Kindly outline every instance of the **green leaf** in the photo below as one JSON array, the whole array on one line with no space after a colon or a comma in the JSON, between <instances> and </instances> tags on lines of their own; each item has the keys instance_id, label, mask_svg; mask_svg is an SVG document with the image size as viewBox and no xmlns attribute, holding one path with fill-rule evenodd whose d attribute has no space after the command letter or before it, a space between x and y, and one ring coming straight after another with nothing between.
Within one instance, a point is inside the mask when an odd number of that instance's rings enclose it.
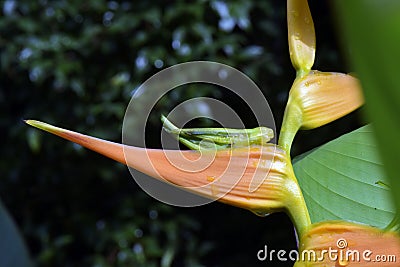
<instances>
[{"instance_id":1,"label":"green leaf","mask_svg":"<svg viewBox=\"0 0 400 267\"><path fill-rule=\"evenodd\" d=\"M396 194L393 194L397 211L400 211L400 181L399 177L400 167L398 156L400 149L399 133L400 129L400 80L398 79L400 52L399 46L400 40L400 0L384 0L380 1L364 0L341 0L335 1L341 29L344 34L346 46L351 51L349 55L350 61L354 66L363 88L365 94L367 114L373 122L378 146L391 187Z\"/></svg>"},{"instance_id":2,"label":"green leaf","mask_svg":"<svg viewBox=\"0 0 400 267\"><path fill-rule=\"evenodd\" d=\"M5 267L19 266L22 267L28 267L32 266L27 250L21 237L18 231L16 226L10 216L0 200L0 254L0 266Z\"/></svg>"},{"instance_id":3,"label":"green leaf","mask_svg":"<svg viewBox=\"0 0 400 267\"><path fill-rule=\"evenodd\" d=\"M294 159L294 169L305 198L312 222L338 219L358 222L382 228L386 227L394 217L394 210L391 200L389 187L380 184L387 184L380 159L378 153L371 126L367 125L340 137L328 143Z\"/></svg>"}]
</instances>

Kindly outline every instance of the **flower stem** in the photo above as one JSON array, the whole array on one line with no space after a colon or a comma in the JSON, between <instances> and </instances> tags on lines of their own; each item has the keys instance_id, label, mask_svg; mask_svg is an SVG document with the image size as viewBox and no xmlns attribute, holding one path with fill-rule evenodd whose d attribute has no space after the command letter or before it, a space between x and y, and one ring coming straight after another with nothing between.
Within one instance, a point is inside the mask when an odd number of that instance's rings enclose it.
<instances>
[{"instance_id":1,"label":"flower stem","mask_svg":"<svg viewBox=\"0 0 400 267\"><path fill-rule=\"evenodd\" d=\"M288 179L286 187L289 192L290 199L287 200L286 206L287 212L296 229L297 233L299 237L310 227L311 223L310 216L303 196L299 185L293 171L292 170L290 179ZM291 164L289 168L292 168Z\"/></svg>"},{"instance_id":2,"label":"flower stem","mask_svg":"<svg viewBox=\"0 0 400 267\"><path fill-rule=\"evenodd\" d=\"M302 112L298 104L293 102L289 94L289 99L285 110L282 125L279 136L278 145L282 147L290 158L290 152L292 143L297 132L300 128L302 123Z\"/></svg>"}]
</instances>

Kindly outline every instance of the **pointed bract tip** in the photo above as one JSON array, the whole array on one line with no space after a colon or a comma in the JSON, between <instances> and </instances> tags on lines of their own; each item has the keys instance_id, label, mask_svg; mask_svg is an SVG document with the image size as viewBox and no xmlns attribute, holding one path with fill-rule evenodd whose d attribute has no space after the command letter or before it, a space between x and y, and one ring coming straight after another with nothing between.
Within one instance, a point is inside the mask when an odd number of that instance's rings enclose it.
<instances>
[{"instance_id":1,"label":"pointed bract tip","mask_svg":"<svg viewBox=\"0 0 400 267\"><path fill-rule=\"evenodd\" d=\"M30 120L24 120L25 123L36 128L52 133L61 132L64 130L62 129L49 124L36 120L32 120L28 119Z\"/></svg>"},{"instance_id":2,"label":"pointed bract tip","mask_svg":"<svg viewBox=\"0 0 400 267\"><path fill-rule=\"evenodd\" d=\"M32 126L38 128L49 126L48 124L40 121L28 119L29 120L24 120L25 124L26 122L27 124Z\"/></svg>"},{"instance_id":3,"label":"pointed bract tip","mask_svg":"<svg viewBox=\"0 0 400 267\"><path fill-rule=\"evenodd\" d=\"M28 119L27 120L23 120L25 123L31 126L38 128L40 128L40 126L44 126L42 125L46 124L40 121Z\"/></svg>"}]
</instances>

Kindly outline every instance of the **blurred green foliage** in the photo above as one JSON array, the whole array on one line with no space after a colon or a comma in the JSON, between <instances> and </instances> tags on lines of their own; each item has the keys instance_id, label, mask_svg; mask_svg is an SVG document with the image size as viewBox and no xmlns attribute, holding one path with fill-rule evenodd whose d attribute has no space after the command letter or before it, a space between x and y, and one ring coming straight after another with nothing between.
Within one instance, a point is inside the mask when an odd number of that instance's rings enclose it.
<instances>
[{"instance_id":1,"label":"blurred green foliage","mask_svg":"<svg viewBox=\"0 0 400 267\"><path fill-rule=\"evenodd\" d=\"M400 149L400 143L398 139L400 128L399 118L400 84L397 79L399 53L398 44L400 40L400 1L387 0L379 3L372 1L337 1L336 10L339 15L341 29L343 29L345 39L348 43L347 46L352 53L348 53L352 63L360 74L368 106L368 115L373 121L374 132L382 160L393 192L398 192L400 188L400 182L398 178L399 168L397 153ZM400 209L400 194L394 193L393 198L398 213ZM366 16L374 19L365 21ZM348 12L352 9L356 12Z\"/></svg>"},{"instance_id":2,"label":"blurred green foliage","mask_svg":"<svg viewBox=\"0 0 400 267\"><path fill-rule=\"evenodd\" d=\"M189 1L127 1L1 0L0 33L0 125L2 134L0 194L23 234L32 257L38 266L253 266L261 265L289 266L293 263L259 263L255 254L267 244L270 248L295 248L296 244L291 223L286 216L279 214L262 219L246 211L215 203L202 207L187 209L168 206L149 197L134 183L125 167L72 144L25 126L21 119L37 119L102 138L119 142L124 111L135 88L160 69L191 60L211 60L231 65L249 75L263 91L271 105L278 127L281 121L289 89L295 75L288 54L285 1L257 1L239 0L230 2L197 0ZM317 59L315 68L324 71L332 70L345 72L337 50L329 9L324 1L310 0L317 33ZM295 154L320 144L358 126L354 116L309 133L300 134L299 139L304 140L293 147ZM180 100L199 95L206 95L230 101L227 95L189 87L172 95L157 105L158 113L169 112ZM159 117L153 116L149 128L160 129ZM157 146L159 136L154 136L150 145Z\"/></svg>"}]
</instances>

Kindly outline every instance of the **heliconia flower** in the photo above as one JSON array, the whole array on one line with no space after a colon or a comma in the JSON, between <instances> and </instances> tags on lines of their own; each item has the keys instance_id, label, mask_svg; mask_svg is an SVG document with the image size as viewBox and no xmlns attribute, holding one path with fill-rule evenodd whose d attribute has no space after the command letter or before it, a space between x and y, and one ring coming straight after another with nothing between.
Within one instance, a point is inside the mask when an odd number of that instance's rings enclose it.
<instances>
[{"instance_id":1,"label":"heliconia flower","mask_svg":"<svg viewBox=\"0 0 400 267\"><path fill-rule=\"evenodd\" d=\"M312 226L310 230L300 237L299 255L298 260L294 266L297 267L331 267L346 266L350 267L354 266L365 267L380 267L399 266L400 256L400 236L395 232L386 232L373 227L340 221L318 223Z\"/></svg>"},{"instance_id":2,"label":"heliconia flower","mask_svg":"<svg viewBox=\"0 0 400 267\"><path fill-rule=\"evenodd\" d=\"M300 232L308 226L310 221L307 209L289 159L281 148L273 144L268 144L261 146L255 145L233 149L197 151L191 150L184 151L176 150L148 149L124 145L103 140L53 126L39 121L27 120L26 123L30 125L54 134L104 155L157 179L169 182L188 191L235 206L247 209L259 215L265 215L272 212L285 211L293 218L298 231ZM254 190L250 190L251 184L255 180L263 182Z\"/></svg>"},{"instance_id":3,"label":"heliconia flower","mask_svg":"<svg viewBox=\"0 0 400 267\"><path fill-rule=\"evenodd\" d=\"M285 112L281 131L278 143L288 151L295 135L299 129L311 129L319 127L335 120L353 111L362 105L364 100L360 84L356 78L350 75L339 73L311 71L308 75L295 80L289 93L289 97Z\"/></svg>"},{"instance_id":4,"label":"heliconia flower","mask_svg":"<svg viewBox=\"0 0 400 267\"><path fill-rule=\"evenodd\" d=\"M299 78L300 77L308 73L314 63L316 44L316 42L314 26L307 0L287 0L287 12L288 34L289 50L292 63L297 72Z\"/></svg>"}]
</instances>

